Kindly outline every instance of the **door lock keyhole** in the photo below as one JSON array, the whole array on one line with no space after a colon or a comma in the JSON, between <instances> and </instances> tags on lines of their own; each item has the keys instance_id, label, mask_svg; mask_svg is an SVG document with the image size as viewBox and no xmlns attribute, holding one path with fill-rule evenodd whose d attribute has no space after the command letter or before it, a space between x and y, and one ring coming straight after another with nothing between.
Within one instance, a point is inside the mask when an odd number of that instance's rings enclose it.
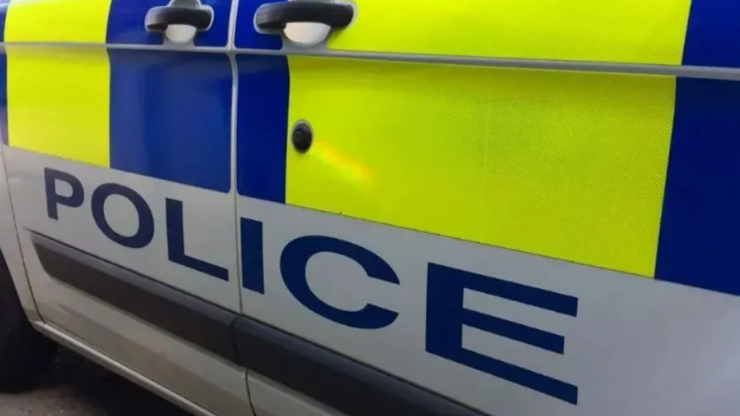
<instances>
[{"instance_id":1,"label":"door lock keyhole","mask_svg":"<svg viewBox=\"0 0 740 416\"><path fill-rule=\"evenodd\" d=\"M306 153L310 148L312 144L313 138L313 133L311 128L309 124L300 120L299 122L294 125L291 136L292 143L295 149L300 153Z\"/></svg>"}]
</instances>

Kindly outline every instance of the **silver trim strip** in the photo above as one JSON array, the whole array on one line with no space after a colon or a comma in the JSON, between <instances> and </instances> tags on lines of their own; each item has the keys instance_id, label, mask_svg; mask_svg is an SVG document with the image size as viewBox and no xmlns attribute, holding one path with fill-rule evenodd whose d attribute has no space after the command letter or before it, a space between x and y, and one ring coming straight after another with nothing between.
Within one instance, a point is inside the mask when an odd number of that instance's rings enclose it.
<instances>
[{"instance_id":1,"label":"silver trim strip","mask_svg":"<svg viewBox=\"0 0 740 416\"><path fill-rule=\"evenodd\" d=\"M236 33L237 16L238 12L239 0L233 0L231 6L230 14L229 19L229 27L227 35L227 46L226 46L229 51L232 51L234 48Z\"/></svg>"},{"instance_id":2,"label":"silver trim strip","mask_svg":"<svg viewBox=\"0 0 740 416\"><path fill-rule=\"evenodd\" d=\"M303 50L287 45L284 49L279 51L256 49L237 49L233 47L234 35L230 33L227 47L174 47L170 45L142 45L77 43L73 44L60 42L1 42L0 48L7 46L44 47L106 48L116 50L177 51L181 52L241 54L290 56L308 56L391 61L491 67L544 70L557 70L633 74L728 80L740 80L740 68L659 65L653 64L632 64L601 62L569 61L458 56L451 56L424 54L383 53L365 52L334 51L317 48Z\"/></svg>"},{"instance_id":3,"label":"silver trim strip","mask_svg":"<svg viewBox=\"0 0 740 416\"><path fill-rule=\"evenodd\" d=\"M32 322L33 326L39 331L58 343L70 348L89 359L123 377L152 392L191 413L201 416L217 416L182 396L149 379L128 367L104 355L88 346L70 335L48 324L45 324Z\"/></svg>"},{"instance_id":4,"label":"silver trim strip","mask_svg":"<svg viewBox=\"0 0 740 416\"><path fill-rule=\"evenodd\" d=\"M568 61L525 59L475 57L463 56L452 56L421 54L381 53L363 52L301 50L292 47L288 50L275 51L255 49L235 49L234 53L239 54L274 55L317 56L341 58L441 64L526 69L621 73L648 75L661 75L696 78L735 80L740 80L740 68L703 67L697 66L680 66L645 64L631 64L600 62Z\"/></svg>"},{"instance_id":5,"label":"silver trim strip","mask_svg":"<svg viewBox=\"0 0 740 416\"><path fill-rule=\"evenodd\" d=\"M15 47L57 48L90 48L120 50L134 50L157 51L192 52L217 53L228 53L232 50L227 46L209 47L186 45L176 46L171 44L151 45L125 44L84 43L48 42L0 42L0 49L8 46Z\"/></svg>"}]
</instances>

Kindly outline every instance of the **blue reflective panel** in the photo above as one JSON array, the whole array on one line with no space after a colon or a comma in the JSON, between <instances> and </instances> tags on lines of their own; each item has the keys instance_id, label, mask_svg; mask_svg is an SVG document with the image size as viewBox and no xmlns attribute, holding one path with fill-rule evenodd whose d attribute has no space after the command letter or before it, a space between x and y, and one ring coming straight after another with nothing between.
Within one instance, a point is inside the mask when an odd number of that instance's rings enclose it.
<instances>
[{"instance_id":1,"label":"blue reflective panel","mask_svg":"<svg viewBox=\"0 0 740 416\"><path fill-rule=\"evenodd\" d=\"M285 203L286 160L288 125L288 112L290 83L287 59L283 56L267 56L239 55L237 59L239 93L237 97L237 187L239 194L280 203Z\"/></svg>"},{"instance_id":2,"label":"blue reflective panel","mask_svg":"<svg viewBox=\"0 0 740 416\"><path fill-rule=\"evenodd\" d=\"M696 0L692 2L684 47L683 65L714 66L740 67L740 26L737 21L740 14L740 2L729 0Z\"/></svg>"},{"instance_id":3,"label":"blue reflective panel","mask_svg":"<svg viewBox=\"0 0 740 416\"><path fill-rule=\"evenodd\" d=\"M232 91L232 73L228 56L219 54L148 51L110 50L111 72L110 142L111 168L222 192L230 191L230 150Z\"/></svg>"},{"instance_id":4,"label":"blue reflective panel","mask_svg":"<svg viewBox=\"0 0 740 416\"><path fill-rule=\"evenodd\" d=\"M675 117L664 202L655 277L659 279L732 294L740 295L740 257L737 252L740 245L740 142L738 135L740 128L740 82L694 79L678 79Z\"/></svg>"}]
</instances>

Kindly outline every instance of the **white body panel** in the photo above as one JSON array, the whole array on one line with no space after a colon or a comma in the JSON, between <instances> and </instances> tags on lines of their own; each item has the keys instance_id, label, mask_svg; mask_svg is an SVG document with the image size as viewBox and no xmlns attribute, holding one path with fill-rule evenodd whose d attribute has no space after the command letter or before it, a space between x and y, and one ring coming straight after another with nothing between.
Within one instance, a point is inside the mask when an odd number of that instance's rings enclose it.
<instances>
[{"instance_id":1,"label":"white body panel","mask_svg":"<svg viewBox=\"0 0 740 416\"><path fill-rule=\"evenodd\" d=\"M205 191L116 171L89 166L10 148L5 148L12 191L16 204L17 222L31 285L35 292L39 311L47 322L69 333L103 353L216 414L225 415L241 415L250 413L244 369L220 359L165 332L59 282L48 275L41 265L29 237L31 231L38 232L183 290L230 309L238 311L239 293L235 276L236 262L232 196ZM132 249L121 246L110 240L98 229L90 212L89 192L107 181L129 186L144 197L154 215L155 233L150 245L142 249ZM164 211L165 196L183 201L187 252L193 256L204 257L229 269L233 277L226 282L189 269L168 261ZM48 217L45 195L44 168L58 169L79 178L87 195L82 205L77 208L58 206L59 221ZM113 196L106 201L105 211L111 227L122 234L129 235L134 233L138 224L135 210L125 198Z\"/></svg>"},{"instance_id":2,"label":"white body panel","mask_svg":"<svg viewBox=\"0 0 740 416\"><path fill-rule=\"evenodd\" d=\"M0 213L0 249L4 257L23 307L28 317L32 321L40 321L40 317L38 313L32 291L28 280L18 237L11 199L10 193L9 180L6 175L4 159L0 157ZM3 151L7 150L3 147Z\"/></svg>"},{"instance_id":3,"label":"white body panel","mask_svg":"<svg viewBox=\"0 0 740 416\"><path fill-rule=\"evenodd\" d=\"M243 289L243 306L245 314L483 411L500 416L563 415L635 416L650 415L694 415L733 416L740 405L740 395L736 394L740 376L734 363L740 359L740 329L736 319L740 314L740 304L736 297L501 249L241 197L239 215L263 222L265 294ZM579 391L576 405L426 352L427 313L427 268L429 262L572 296L579 300L576 318L471 290L465 292L463 307L563 336L566 342L563 355L469 327L463 328L463 348L575 385ZM360 266L351 259L331 253L319 253L308 261L307 278L311 290L328 305L355 312L370 303L399 313L391 325L375 330L354 329L331 321L307 309L288 291L281 276L280 257L283 249L292 239L310 235L335 237L369 249L387 262L395 271L401 283L397 285L369 278Z\"/></svg>"},{"instance_id":4,"label":"white body panel","mask_svg":"<svg viewBox=\"0 0 740 416\"><path fill-rule=\"evenodd\" d=\"M326 406L288 388L254 373L248 374L248 383L253 406L256 414L262 416L342 416L342 414L331 409Z\"/></svg>"}]
</instances>

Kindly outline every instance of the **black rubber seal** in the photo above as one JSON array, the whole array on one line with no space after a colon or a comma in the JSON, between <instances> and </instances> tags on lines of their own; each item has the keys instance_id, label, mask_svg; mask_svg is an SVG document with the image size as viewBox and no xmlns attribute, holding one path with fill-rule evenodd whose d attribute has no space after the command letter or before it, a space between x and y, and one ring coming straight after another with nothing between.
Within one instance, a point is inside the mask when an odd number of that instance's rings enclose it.
<instances>
[{"instance_id":1,"label":"black rubber seal","mask_svg":"<svg viewBox=\"0 0 740 416\"><path fill-rule=\"evenodd\" d=\"M241 365L249 369L349 415L361 416L479 416L483 414L417 386L302 339L247 317L240 316L235 323L236 342Z\"/></svg>"},{"instance_id":2,"label":"black rubber seal","mask_svg":"<svg viewBox=\"0 0 740 416\"><path fill-rule=\"evenodd\" d=\"M353 416L483 416L479 412L379 370L268 325L224 309L201 299L43 235L32 233L31 240L43 267L49 275L89 295L131 314L205 350L268 378L337 410Z\"/></svg>"},{"instance_id":3,"label":"black rubber seal","mask_svg":"<svg viewBox=\"0 0 740 416\"><path fill-rule=\"evenodd\" d=\"M232 312L130 270L114 264L45 236L35 233L30 236L42 266L49 275L89 295L129 313L170 333L229 361L236 362L237 357L232 334L232 325L238 315Z\"/></svg>"}]
</instances>

